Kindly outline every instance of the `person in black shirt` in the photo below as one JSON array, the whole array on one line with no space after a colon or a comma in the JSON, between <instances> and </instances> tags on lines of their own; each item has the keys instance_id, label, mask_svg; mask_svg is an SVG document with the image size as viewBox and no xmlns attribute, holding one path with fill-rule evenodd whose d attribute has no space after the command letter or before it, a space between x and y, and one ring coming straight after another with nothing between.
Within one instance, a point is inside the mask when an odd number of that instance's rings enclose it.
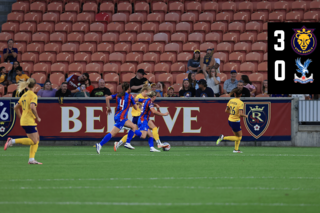
<instances>
[{"instance_id":1,"label":"person in black shirt","mask_svg":"<svg viewBox=\"0 0 320 213\"><path fill-rule=\"evenodd\" d=\"M188 79L184 79L183 82L182 88L179 92L179 96L182 97L194 97L196 92L194 88L192 87L191 86Z\"/></svg>"},{"instance_id":2,"label":"person in black shirt","mask_svg":"<svg viewBox=\"0 0 320 213\"><path fill-rule=\"evenodd\" d=\"M214 93L212 89L208 87L207 86L206 80L202 79L201 80L200 79L198 83L199 85L199 89L197 89L196 93L196 97L214 97Z\"/></svg>"},{"instance_id":3,"label":"person in black shirt","mask_svg":"<svg viewBox=\"0 0 320 213\"><path fill-rule=\"evenodd\" d=\"M240 80L237 85L237 88L241 90L242 92L242 96L240 97L250 97L250 91L246 88L244 87L243 82L244 81ZM232 94L231 97L234 97L234 94Z\"/></svg>"},{"instance_id":4,"label":"person in black shirt","mask_svg":"<svg viewBox=\"0 0 320 213\"><path fill-rule=\"evenodd\" d=\"M105 96L106 97L112 95L110 90L109 89L105 87L105 82L102 78L101 80L100 78L98 88L93 89L90 95L90 97L101 97Z\"/></svg>"},{"instance_id":5,"label":"person in black shirt","mask_svg":"<svg viewBox=\"0 0 320 213\"><path fill-rule=\"evenodd\" d=\"M67 82L63 82L61 85L61 88L56 92L55 97L72 97L72 95L71 91L67 89L68 85Z\"/></svg>"},{"instance_id":6,"label":"person in black shirt","mask_svg":"<svg viewBox=\"0 0 320 213\"><path fill-rule=\"evenodd\" d=\"M145 83L148 83L148 81L145 77L144 79L144 75L146 75L145 71L143 69L139 69L137 72L136 77L132 78L130 81L131 94L132 93L139 93L141 88L142 88Z\"/></svg>"}]
</instances>

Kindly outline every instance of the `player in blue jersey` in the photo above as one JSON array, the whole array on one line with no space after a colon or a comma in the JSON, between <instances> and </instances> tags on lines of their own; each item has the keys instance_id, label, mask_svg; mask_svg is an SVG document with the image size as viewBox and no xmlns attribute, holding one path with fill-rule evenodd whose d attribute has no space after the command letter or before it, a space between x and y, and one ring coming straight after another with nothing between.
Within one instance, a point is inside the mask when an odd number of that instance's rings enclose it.
<instances>
[{"instance_id":1,"label":"player in blue jersey","mask_svg":"<svg viewBox=\"0 0 320 213\"><path fill-rule=\"evenodd\" d=\"M142 111L138 121L138 125L139 129L138 131L135 131L142 135L137 135L142 138L145 138L147 135L148 133L149 138L148 143L149 141L150 151L151 152L161 152L153 147L153 135L150 129L148 124L151 114L152 113L156 115L162 116L166 116L170 113L166 112L167 113L161 113L159 112L155 109L154 108L153 102L155 101L156 97L157 94L153 91L151 91L147 93L148 99L139 99L139 103L140 101L142 104ZM141 133L138 132L140 131Z\"/></svg>"},{"instance_id":2,"label":"player in blue jersey","mask_svg":"<svg viewBox=\"0 0 320 213\"><path fill-rule=\"evenodd\" d=\"M136 136L142 134L138 132L137 129L136 125L134 124L129 120L127 118L128 113L131 106L132 106L137 110L138 106L136 104L133 96L128 93L129 88L129 84L127 83L123 83L122 86L122 92L119 92L121 93L106 97L107 111L108 115L109 114L111 113L110 102L111 99L116 99L117 105L116 111L114 116L115 124L111 132L104 137L101 142L96 144L96 149L98 154L100 154L100 151L103 145L105 144L113 137L125 126L131 128L131 129L128 134L128 139L126 140L131 140L136 132Z\"/></svg>"}]
</instances>

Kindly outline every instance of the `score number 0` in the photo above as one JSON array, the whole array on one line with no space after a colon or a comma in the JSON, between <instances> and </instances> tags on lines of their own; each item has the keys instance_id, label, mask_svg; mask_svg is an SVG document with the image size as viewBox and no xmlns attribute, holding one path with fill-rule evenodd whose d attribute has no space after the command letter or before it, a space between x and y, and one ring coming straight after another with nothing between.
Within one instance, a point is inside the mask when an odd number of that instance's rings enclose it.
<instances>
[{"instance_id":1,"label":"score number 0","mask_svg":"<svg viewBox=\"0 0 320 213\"><path fill-rule=\"evenodd\" d=\"M275 63L275 80L278 81L284 81L285 79L285 61L281 60L276 60ZM275 31L274 32L274 36L276 37L280 36L279 37L277 40L278 44L275 44L274 47L275 51L283 51L285 49L285 45L284 40L285 35L283 30L277 30ZM278 70L279 64L281 67L281 78L279 75L279 68Z\"/></svg>"}]
</instances>

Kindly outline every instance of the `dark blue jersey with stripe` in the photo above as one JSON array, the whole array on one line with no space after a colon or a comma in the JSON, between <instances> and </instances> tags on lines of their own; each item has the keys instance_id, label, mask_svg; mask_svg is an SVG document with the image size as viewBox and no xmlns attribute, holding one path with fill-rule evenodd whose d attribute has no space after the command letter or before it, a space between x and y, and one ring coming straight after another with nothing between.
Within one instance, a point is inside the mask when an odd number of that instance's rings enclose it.
<instances>
[{"instance_id":1,"label":"dark blue jersey with stripe","mask_svg":"<svg viewBox=\"0 0 320 213\"><path fill-rule=\"evenodd\" d=\"M120 122L121 121L128 118L127 117L129 110L131 106L135 105L134 97L130 94L126 93L121 97L117 97L119 96L116 94L112 95L112 99L116 99L117 106L115 114L115 118L120 118Z\"/></svg>"}]
</instances>

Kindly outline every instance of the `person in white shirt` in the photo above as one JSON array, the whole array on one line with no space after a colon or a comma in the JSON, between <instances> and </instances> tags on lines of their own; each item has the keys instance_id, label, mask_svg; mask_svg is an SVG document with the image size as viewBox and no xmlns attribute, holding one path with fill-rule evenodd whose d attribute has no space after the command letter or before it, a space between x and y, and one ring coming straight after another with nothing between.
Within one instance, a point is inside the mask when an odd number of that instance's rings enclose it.
<instances>
[{"instance_id":1,"label":"person in white shirt","mask_svg":"<svg viewBox=\"0 0 320 213\"><path fill-rule=\"evenodd\" d=\"M203 69L203 73L207 82L207 86L213 90L215 98L220 96L220 91L219 87L220 81L220 77L217 76L217 70L215 66L209 67L211 68L207 69L206 65L204 65ZM209 70L208 73L206 70Z\"/></svg>"}]
</instances>

